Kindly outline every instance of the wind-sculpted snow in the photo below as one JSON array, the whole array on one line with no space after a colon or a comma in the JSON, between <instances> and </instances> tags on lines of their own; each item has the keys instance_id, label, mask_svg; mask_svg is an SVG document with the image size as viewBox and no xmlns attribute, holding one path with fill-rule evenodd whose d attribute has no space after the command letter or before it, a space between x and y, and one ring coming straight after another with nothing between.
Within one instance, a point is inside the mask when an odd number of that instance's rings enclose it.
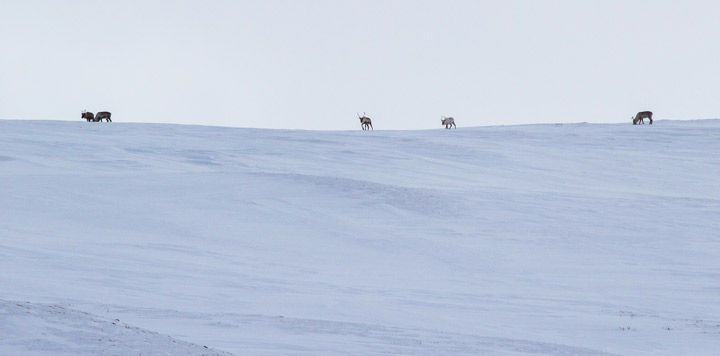
<instances>
[{"instance_id":1,"label":"wind-sculpted snow","mask_svg":"<svg viewBox=\"0 0 720 356\"><path fill-rule=\"evenodd\" d=\"M656 120L653 125L541 125L402 131L291 131L171 125L0 120L0 355L151 355L155 354L318 355L715 355L720 341L720 234L720 120L674 121Z\"/></svg>"},{"instance_id":2,"label":"wind-sculpted snow","mask_svg":"<svg viewBox=\"0 0 720 356\"><path fill-rule=\"evenodd\" d=\"M107 320L62 306L0 300L0 355L50 355L54 356L95 355L122 356L149 355L174 355L221 356L230 354L223 352L177 340L171 337L128 325L117 319Z\"/></svg>"}]
</instances>

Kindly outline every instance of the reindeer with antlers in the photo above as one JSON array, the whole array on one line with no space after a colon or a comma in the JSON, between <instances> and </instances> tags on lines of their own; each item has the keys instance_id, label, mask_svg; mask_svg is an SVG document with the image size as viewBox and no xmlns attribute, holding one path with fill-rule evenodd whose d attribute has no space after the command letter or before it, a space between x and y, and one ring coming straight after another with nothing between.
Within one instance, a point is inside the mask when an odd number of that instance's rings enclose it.
<instances>
[{"instance_id":1,"label":"reindeer with antlers","mask_svg":"<svg viewBox=\"0 0 720 356\"><path fill-rule=\"evenodd\" d=\"M365 111L362 117L358 114L360 113L357 114L361 123L361 126L363 130L367 130L369 129L374 131L371 120L370 118L365 116Z\"/></svg>"},{"instance_id":2,"label":"reindeer with antlers","mask_svg":"<svg viewBox=\"0 0 720 356\"><path fill-rule=\"evenodd\" d=\"M454 125L455 129L457 128L455 124L454 119L453 117L447 117L441 116L441 121L442 125L445 125L445 128L448 129L452 128Z\"/></svg>"},{"instance_id":3,"label":"reindeer with antlers","mask_svg":"<svg viewBox=\"0 0 720 356\"><path fill-rule=\"evenodd\" d=\"M639 112L636 116L632 118L633 124L633 125L640 124L644 124L644 118L648 118L649 119L649 123L651 126L653 121L652 119L653 113L650 111L641 111L643 112Z\"/></svg>"},{"instance_id":4,"label":"reindeer with antlers","mask_svg":"<svg viewBox=\"0 0 720 356\"><path fill-rule=\"evenodd\" d=\"M95 122L98 120L96 120L94 115L92 112L88 112L85 110L84 109L81 113L81 119L85 119L87 122L91 122L91 121Z\"/></svg>"},{"instance_id":5,"label":"reindeer with antlers","mask_svg":"<svg viewBox=\"0 0 720 356\"><path fill-rule=\"evenodd\" d=\"M97 113L96 115L91 112L89 112L85 110L84 109L81 113L81 119L84 119L88 121L86 122L101 122L104 118L107 122L111 122L111 114L110 112L102 111Z\"/></svg>"}]
</instances>

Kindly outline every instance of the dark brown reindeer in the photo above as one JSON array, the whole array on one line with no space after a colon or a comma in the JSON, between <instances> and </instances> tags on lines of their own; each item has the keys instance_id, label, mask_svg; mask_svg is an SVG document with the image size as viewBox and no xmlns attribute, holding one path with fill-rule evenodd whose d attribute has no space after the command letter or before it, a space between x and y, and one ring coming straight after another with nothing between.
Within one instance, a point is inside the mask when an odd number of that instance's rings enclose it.
<instances>
[{"instance_id":1,"label":"dark brown reindeer","mask_svg":"<svg viewBox=\"0 0 720 356\"><path fill-rule=\"evenodd\" d=\"M88 112L84 110L81 113L81 119L86 119L87 122L93 121L93 122L97 121L95 118L94 114L92 112Z\"/></svg>"},{"instance_id":2,"label":"dark brown reindeer","mask_svg":"<svg viewBox=\"0 0 720 356\"><path fill-rule=\"evenodd\" d=\"M362 117L358 114L360 113L357 114L361 123L361 126L363 130L367 130L369 129L374 131L371 120L370 118L365 116L365 111Z\"/></svg>"},{"instance_id":3,"label":"dark brown reindeer","mask_svg":"<svg viewBox=\"0 0 720 356\"><path fill-rule=\"evenodd\" d=\"M653 125L652 124L653 120L652 119L653 113L650 111L643 111L638 113L635 117L632 117L633 125L642 124L644 124L644 118L648 118L649 120L649 124Z\"/></svg>"},{"instance_id":4,"label":"dark brown reindeer","mask_svg":"<svg viewBox=\"0 0 720 356\"><path fill-rule=\"evenodd\" d=\"M102 112L98 112L95 116L96 120L101 122L104 118L107 122L112 122L111 117L111 113L106 111L100 111Z\"/></svg>"},{"instance_id":5,"label":"dark brown reindeer","mask_svg":"<svg viewBox=\"0 0 720 356\"><path fill-rule=\"evenodd\" d=\"M442 125L445 125L445 128L448 129L452 128L454 125L455 129L457 128L455 124L454 119L453 117L447 117L441 116L441 121Z\"/></svg>"},{"instance_id":6,"label":"dark brown reindeer","mask_svg":"<svg viewBox=\"0 0 720 356\"><path fill-rule=\"evenodd\" d=\"M101 122L104 118L107 122L111 122L111 113L109 112L103 111L99 112L95 115L91 112L90 112L83 110L81 114L81 119L86 119L87 122Z\"/></svg>"}]
</instances>

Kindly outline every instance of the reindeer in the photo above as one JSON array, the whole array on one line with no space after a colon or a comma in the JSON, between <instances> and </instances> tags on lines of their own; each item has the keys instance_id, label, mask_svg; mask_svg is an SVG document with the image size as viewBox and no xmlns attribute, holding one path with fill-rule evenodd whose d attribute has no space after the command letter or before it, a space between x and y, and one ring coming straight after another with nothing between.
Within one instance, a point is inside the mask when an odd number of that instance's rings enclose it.
<instances>
[{"instance_id":1,"label":"reindeer","mask_svg":"<svg viewBox=\"0 0 720 356\"><path fill-rule=\"evenodd\" d=\"M358 114L360 113L357 114L361 123L361 126L363 130L365 130L369 129L374 130L372 124L371 120L370 118L365 116L365 111L362 117Z\"/></svg>"},{"instance_id":2,"label":"reindeer","mask_svg":"<svg viewBox=\"0 0 720 356\"><path fill-rule=\"evenodd\" d=\"M441 121L442 125L445 125L445 128L448 129L452 128L454 125L455 129L457 128L455 124L454 119L453 117L447 117L441 116Z\"/></svg>"},{"instance_id":3,"label":"reindeer","mask_svg":"<svg viewBox=\"0 0 720 356\"><path fill-rule=\"evenodd\" d=\"M95 118L94 114L92 112L88 112L84 110L81 113L81 119L86 119L87 122L93 121L93 122L97 121Z\"/></svg>"},{"instance_id":4,"label":"reindeer","mask_svg":"<svg viewBox=\"0 0 720 356\"><path fill-rule=\"evenodd\" d=\"M111 117L111 113L106 111L100 111L102 112L98 112L95 117L97 121L101 121L100 122L104 119L106 119L107 122L112 122Z\"/></svg>"},{"instance_id":5,"label":"reindeer","mask_svg":"<svg viewBox=\"0 0 720 356\"><path fill-rule=\"evenodd\" d=\"M644 118L648 118L649 119L649 123L651 126L653 121L652 119L653 113L650 111L641 111L643 112L639 112L636 116L631 118L633 122L633 125L642 124L644 124Z\"/></svg>"}]
</instances>

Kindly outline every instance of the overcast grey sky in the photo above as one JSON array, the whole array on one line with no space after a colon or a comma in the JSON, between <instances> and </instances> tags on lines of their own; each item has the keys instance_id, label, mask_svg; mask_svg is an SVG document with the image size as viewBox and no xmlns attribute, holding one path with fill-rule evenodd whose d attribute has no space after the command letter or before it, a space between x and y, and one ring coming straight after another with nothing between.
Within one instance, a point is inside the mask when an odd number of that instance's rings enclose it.
<instances>
[{"instance_id":1,"label":"overcast grey sky","mask_svg":"<svg viewBox=\"0 0 720 356\"><path fill-rule=\"evenodd\" d=\"M357 113L370 115L376 129L417 129L440 128L440 115L455 116L458 127L530 123L625 122L639 110L653 110L656 119L699 119L720 117L720 1L490 1L262 0L254 1L66 0L0 0L0 119L37 119L80 120L80 110L111 111L115 122L153 122L271 128L360 129Z\"/></svg>"}]
</instances>

